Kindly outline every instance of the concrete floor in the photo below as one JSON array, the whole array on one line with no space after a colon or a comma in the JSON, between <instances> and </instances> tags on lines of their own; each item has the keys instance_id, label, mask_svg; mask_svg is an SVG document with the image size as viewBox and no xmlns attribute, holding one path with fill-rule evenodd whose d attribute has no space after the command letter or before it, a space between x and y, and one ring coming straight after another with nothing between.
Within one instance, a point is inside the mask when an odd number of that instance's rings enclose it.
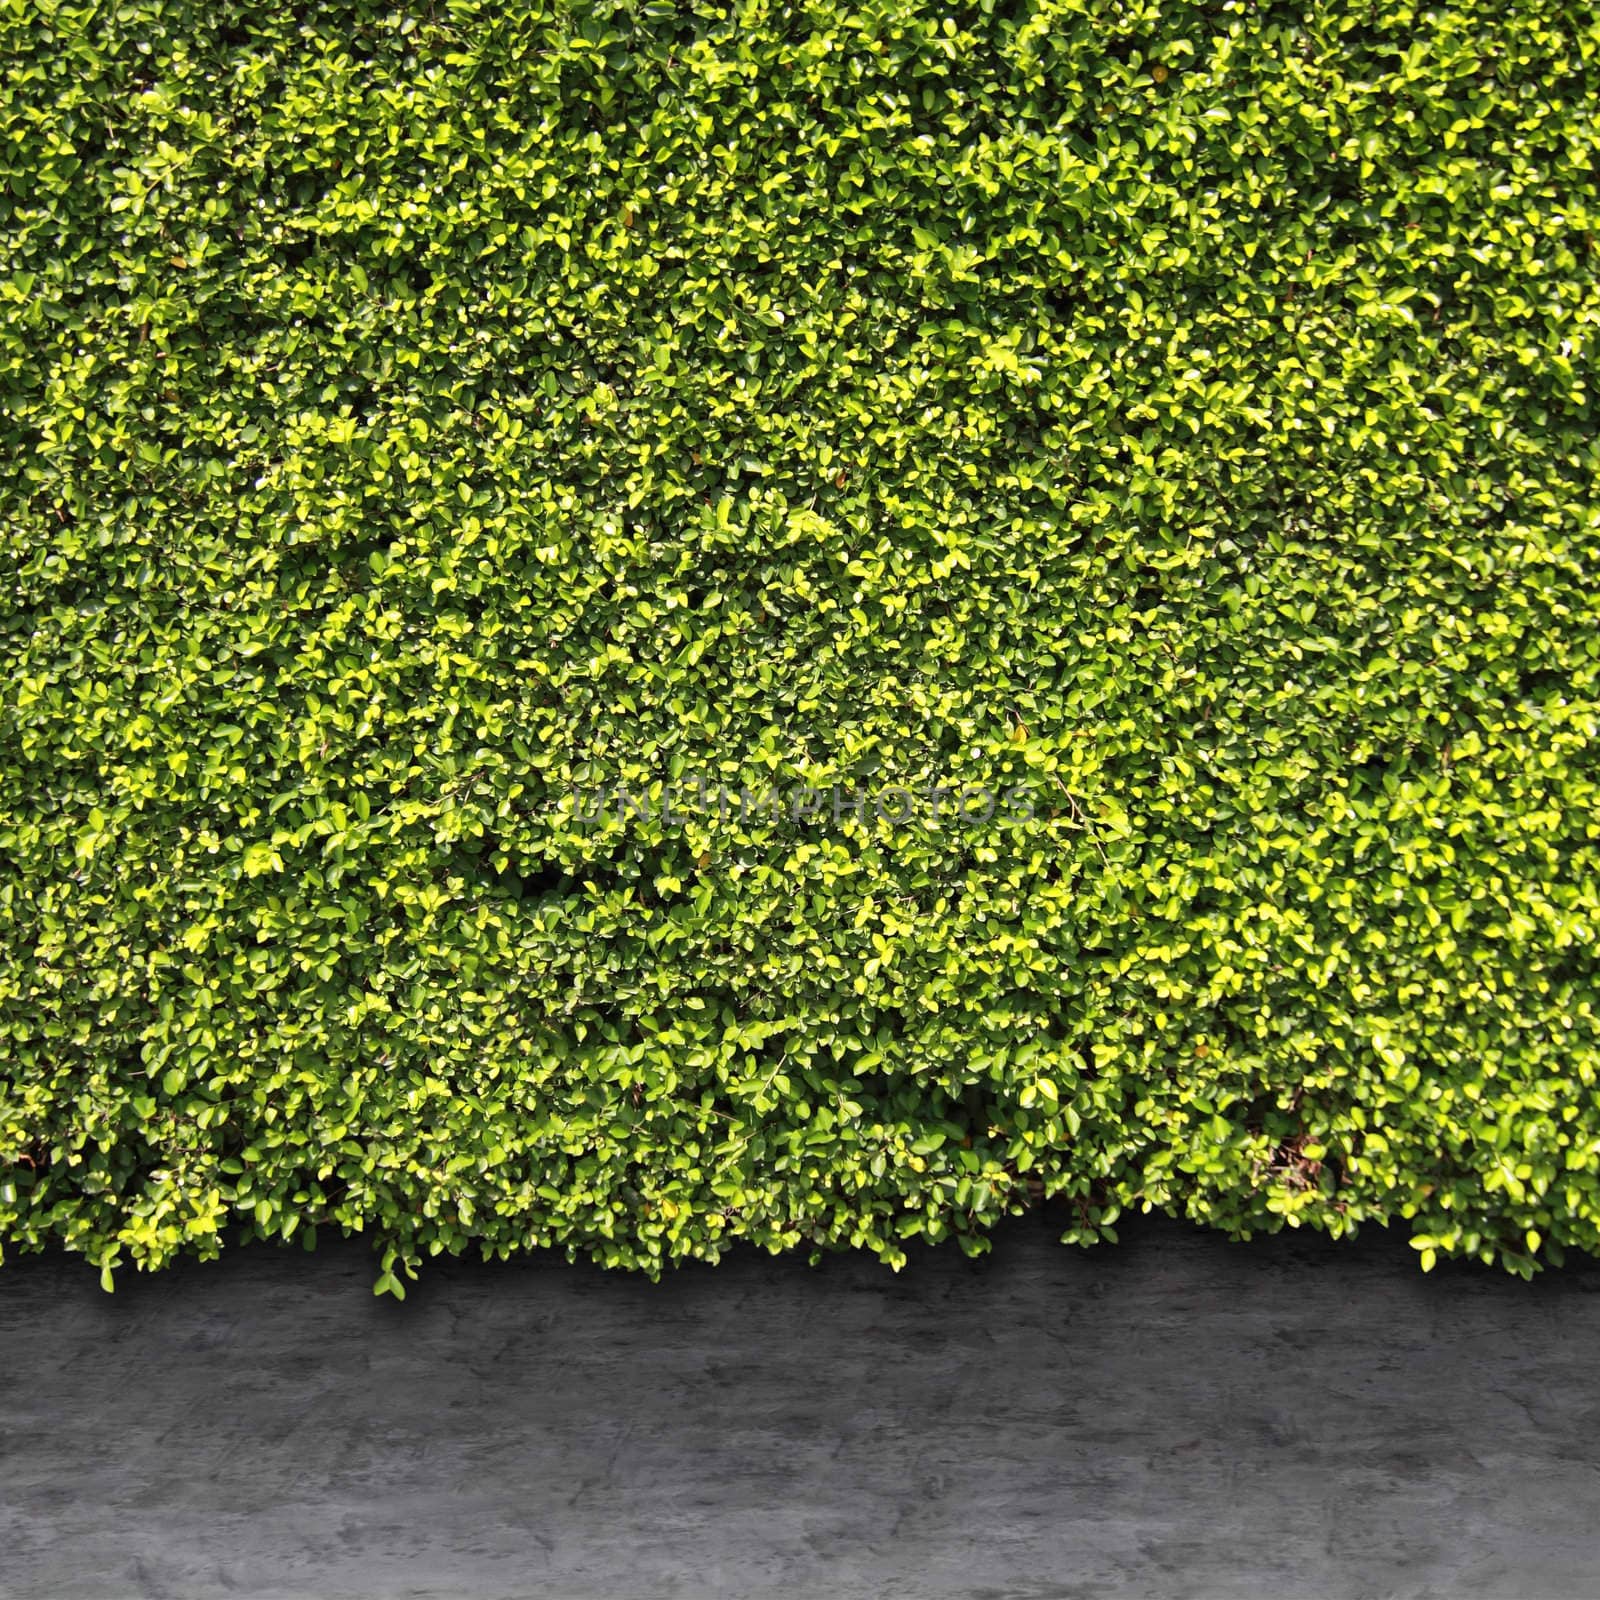
<instances>
[{"instance_id":1,"label":"concrete floor","mask_svg":"<svg viewBox=\"0 0 1600 1600\"><path fill-rule=\"evenodd\" d=\"M1009 1228L987 1262L929 1252L897 1277L867 1260L833 1259L820 1268L755 1256L683 1271L662 1285L549 1262L433 1264L404 1305L373 1300L365 1249L245 1250L101 1294L89 1268L55 1257L0 1269L0 1593L12 1600L243 1596L258 1600L661 1600L666 1597L809 1600L1166 1600L1170 1597L1507 1597L1600 1597L1600 1267L1584 1265L1530 1284L1460 1267L1421 1277L1403 1241L1376 1235L1346 1247L1293 1236L1241 1246L1169 1223L1135 1223L1120 1246L1087 1253L1058 1245L1041 1219Z\"/></svg>"}]
</instances>

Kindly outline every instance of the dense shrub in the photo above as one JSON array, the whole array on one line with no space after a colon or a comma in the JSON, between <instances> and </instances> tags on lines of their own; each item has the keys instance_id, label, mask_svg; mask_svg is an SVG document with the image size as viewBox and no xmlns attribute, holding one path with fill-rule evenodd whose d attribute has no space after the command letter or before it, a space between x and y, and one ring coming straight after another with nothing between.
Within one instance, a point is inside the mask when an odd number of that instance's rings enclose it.
<instances>
[{"instance_id":1,"label":"dense shrub","mask_svg":"<svg viewBox=\"0 0 1600 1600\"><path fill-rule=\"evenodd\" d=\"M1407 1219L1418 1248L1507 1264L1600 1247L1597 778L1596 219L1600 27L1593 5L1135 0L429 4L4 0L0 219L4 707L0 719L0 1235L13 1250L60 1239L109 1271L246 1235L363 1228L385 1249L383 1289L428 1252L552 1246L647 1270L747 1238L776 1249L960 1239L1045 1195L1079 1241L1143 1205L1236 1230Z\"/></svg>"}]
</instances>

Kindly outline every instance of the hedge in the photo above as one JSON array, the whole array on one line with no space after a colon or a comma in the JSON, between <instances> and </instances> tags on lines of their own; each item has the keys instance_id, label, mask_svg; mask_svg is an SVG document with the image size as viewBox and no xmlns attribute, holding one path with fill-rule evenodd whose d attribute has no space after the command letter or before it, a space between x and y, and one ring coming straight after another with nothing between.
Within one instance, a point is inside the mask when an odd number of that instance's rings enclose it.
<instances>
[{"instance_id":1,"label":"hedge","mask_svg":"<svg viewBox=\"0 0 1600 1600\"><path fill-rule=\"evenodd\" d=\"M896 1265L916 1239L982 1250L996 1219L1049 1199L1069 1240L1109 1239L1126 1210L1162 1210L1232 1232L1400 1224L1419 1250L1517 1270L1600 1247L1599 845L1600 455L1595 423L1600 17L1590 3L1211 0L747 0L302 0L0 0L0 426L5 444L0 826L0 1237L11 1255L60 1243L112 1275L244 1238L368 1234L390 1293L430 1254L551 1248L646 1272L748 1241L774 1250L861 1247Z\"/></svg>"}]
</instances>

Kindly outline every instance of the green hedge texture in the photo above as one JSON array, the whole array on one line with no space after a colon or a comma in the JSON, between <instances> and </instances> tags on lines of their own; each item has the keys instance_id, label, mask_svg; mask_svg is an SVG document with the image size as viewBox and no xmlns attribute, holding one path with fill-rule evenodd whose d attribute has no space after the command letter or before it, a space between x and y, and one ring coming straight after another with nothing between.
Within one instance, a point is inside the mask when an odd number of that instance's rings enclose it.
<instances>
[{"instance_id":1,"label":"green hedge texture","mask_svg":"<svg viewBox=\"0 0 1600 1600\"><path fill-rule=\"evenodd\" d=\"M897 1265L918 1239L982 1249L996 1220L1049 1198L1069 1240L1113 1237L1119 1213L1152 1208L1231 1231L1399 1223L1422 1254L1535 1266L1600 1244L1599 842L1600 522L1595 407L1600 18L1588 2L1118 1L435 0L435 4L2 0L0 219L4 701L0 722L0 1238L12 1254L60 1241L112 1276L234 1239L363 1230L393 1293L430 1253L546 1247L646 1271L731 1248L864 1248ZM857 800L944 786L1030 799L954 817ZM829 796L826 804L662 809L687 784Z\"/></svg>"}]
</instances>

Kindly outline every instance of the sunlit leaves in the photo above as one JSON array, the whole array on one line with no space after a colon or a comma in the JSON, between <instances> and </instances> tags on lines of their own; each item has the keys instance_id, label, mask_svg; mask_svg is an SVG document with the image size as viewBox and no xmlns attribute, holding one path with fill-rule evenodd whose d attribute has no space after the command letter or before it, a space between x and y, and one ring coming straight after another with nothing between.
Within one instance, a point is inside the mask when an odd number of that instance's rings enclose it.
<instances>
[{"instance_id":1,"label":"sunlit leaves","mask_svg":"<svg viewBox=\"0 0 1600 1600\"><path fill-rule=\"evenodd\" d=\"M1159 1207L1233 1230L1403 1222L1423 1259L1496 1258L1517 1272L1599 1242L1596 697L1596 21L1563 0L1521 0L1490 24L1470 8L1048 0L1004 6L567 4L88 6L0 5L0 407L5 695L0 716L0 1238L21 1249L59 1238L112 1273L243 1235L311 1243L318 1225L370 1232L392 1294L430 1253L549 1246L648 1271L730 1246L869 1248L893 1263L918 1238L979 1250L997 1217L1047 1198L1071 1239L1109 1238L1128 1207ZM1031 809L972 822L884 816L867 795L1022 787ZM811 795L805 804L661 806L668 793Z\"/></svg>"}]
</instances>

